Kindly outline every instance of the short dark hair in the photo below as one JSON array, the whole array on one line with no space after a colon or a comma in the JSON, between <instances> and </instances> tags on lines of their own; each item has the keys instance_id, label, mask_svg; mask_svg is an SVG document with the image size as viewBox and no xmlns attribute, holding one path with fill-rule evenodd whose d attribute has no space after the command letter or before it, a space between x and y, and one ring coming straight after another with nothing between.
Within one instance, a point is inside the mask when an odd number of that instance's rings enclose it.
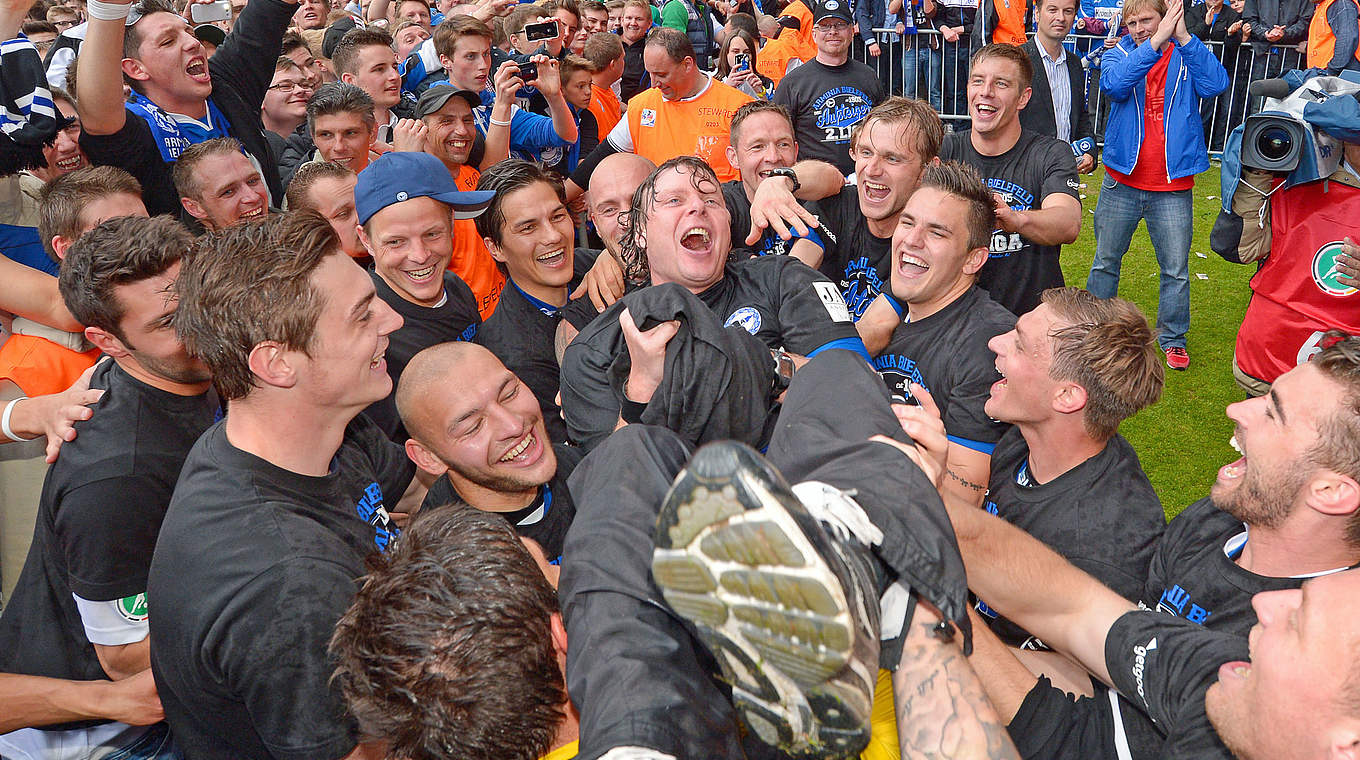
<instances>
[{"instance_id":1,"label":"short dark hair","mask_svg":"<svg viewBox=\"0 0 1360 760\"><path fill-rule=\"evenodd\" d=\"M553 16L538 3L523 3L514 8L502 21L502 27L507 35L511 35L521 33L526 25L536 18Z\"/></svg>"},{"instance_id":2,"label":"short dark hair","mask_svg":"<svg viewBox=\"0 0 1360 760\"><path fill-rule=\"evenodd\" d=\"M330 58L337 73L357 73L359 51L366 47L381 46L393 50L393 38L384 30L373 27L368 28L356 28L346 32L335 46Z\"/></svg>"},{"instance_id":3,"label":"short dark hair","mask_svg":"<svg viewBox=\"0 0 1360 760\"><path fill-rule=\"evenodd\" d=\"M577 55L568 53L561 58L560 69L560 76L563 86L574 75L579 72L583 71L589 74L593 74L596 70L594 66L586 59Z\"/></svg>"},{"instance_id":4,"label":"short dark hair","mask_svg":"<svg viewBox=\"0 0 1360 760\"><path fill-rule=\"evenodd\" d=\"M760 36L757 20L753 15L742 12L731 13L727 18L726 25L746 32L754 39L759 40Z\"/></svg>"},{"instance_id":5,"label":"short dark hair","mask_svg":"<svg viewBox=\"0 0 1360 760\"><path fill-rule=\"evenodd\" d=\"M1083 415L1084 428L1091 437L1104 440L1116 434L1120 422L1160 399L1164 383L1164 360L1154 331L1141 311L1130 302L1120 298L1101 299L1081 288L1064 287L1045 290L1040 298L1067 327L1057 327L1049 336L1051 349L1050 378L1078 383L1086 390L1087 399Z\"/></svg>"},{"instance_id":6,"label":"short dark hair","mask_svg":"<svg viewBox=\"0 0 1360 760\"><path fill-rule=\"evenodd\" d=\"M551 633L551 616L559 611L555 592L504 517L463 505L449 505L422 511L398 539L392 552L375 556L350 609L339 619L328 649L337 663L334 679L363 734L389 742L389 757L429 760L457 757L484 757L531 760L545 754L564 715L567 696Z\"/></svg>"},{"instance_id":7,"label":"short dark hair","mask_svg":"<svg viewBox=\"0 0 1360 760\"><path fill-rule=\"evenodd\" d=\"M75 319L83 325L96 327L127 341L120 325L126 309L113 292L117 287L134 283L162 274L176 263L193 246L193 236L170 216L151 217L120 217L106 220L79 238L69 251L61 267L58 283L63 300Z\"/></svg>"},{"instance_id":8,"label":"short dark hair","mask_svg":"<svg viewBox=\"0 0 1360 760\"><path fill-rule=\"evenodd\" d=\"M947 161L927 165L923 170L918 188L930 187L955 196L968 203L968 249L988 248L995 225L994 199L991 191L975 168L959 162Z\"/></svg>"},{"instance_id":9,"label":"short dark hair","mask_svg":"<svg viewBox=\"0 0 1360 760\"><path fill-rule=\"evenodd\" d=\"M85 207L96 200L117 194L126 194L140 199L142 190L137 180L125 170L110 166L84 167L56 178L40 189L38 199L39 206L38 233L45 251L55 262L56 256L51 244L52 238L59 236L74 242L82 233L81 213Z\"/></svg>"},{"instance_id":10,"label":"short dark hair","mask_svg":"<svg viewBox=\"0 0 1360 760\"><path fill-rule=\"evenodd\" d=\"M288 31L283 35L281 45L281 54L286 55L289 51L294 50L300 47L306 49L311 56L312 54L310 47L302 36L297 31Z\"/></svg>"},{"instance_id":11,"label":"short dark hair","mask_svg":"<svg viewBox=\"0 0 1360 760\"><path fill-rule=\"evenodd\" d=\"M999 58L1008 60L1017 66L1020 74L1019 85L1022 89L1030 86L1033 76L1033 66L1027 53L1021 48L1015 45L1004 43L993 43L984 46L971 56L969 67L970 71L982 61L991 58Z\"/></svg>"},{"instance_id":12,"label":"short dark hair","mask_svg":"<svg viewBox=\"0 0 1360 760\"><path fill-rule=\"evenodd\" d=\"M203 237L184 261L176 288L180 301L173 323L188 352L199 357L211 372L220 395L227 400L243 398L255 387L256 379L248 364L253 347L264 341L275 341L290 349L308 352L325 298L311 283L310 276L328 255L343 255L337 234L326 219L314 211L305 210L272 217L261 222L240 224Z\"/></svg>"},{"instance_id":13,"label":"short dark hair","mask_svg":"<svg viewBox=\"0 0 1360 760\"><path fill-rule=\"evenodd\" d=\"M684 32L667 27L658 27L651 30L646 37L645 47L658 47L666 51L667 55L676 63L680 63L686 58L695 58L694 46Z\"/></svg>"},{"instance_id":14,"label":"short dark hair","mask_svg":"<svg viewBox=\"0 0 1360 760\"><path fill-rule=\"evenodd\" d=\"M590 61L596 72L602 71L624 54L623 45L618 35L607 32L595 32L588 37L583 51L583 57Z\"/></svg>"},{"instance_id":15,"label":"short dark hair","mask_svg":"<svg viewBox=\"0 0 1360 760\"><path fill-rule=\"evenodd\" d=\"M138 0L134 3L132 12L140 15L138 22L125 28L122 54L123 58L138 58L140 45L144 41L140 28L140 19L156 13L169 13L178 17L178 13L173 4L164 0ZM142 92L143 82L129 77L123 73L123 82L138 93Z\"/></svg>"},{"instance_id":16,"label":"short dark hair","mask_svg":"<svg viewBox=\"0 0 1360 760\"><path fill-rule=\"evenodd\" d=\"M285 192L286 210L313 209L308 195L313 185L319 180L329 178L342 179L356 174L346 166L334 162L316 161L306 163L300 166Z\"/></svg>"},{"instance_id":17,"label":"short dark hair","mask_svg":"<svg viewBox=\"0 0 1360 760\"><path fill-rule=\"evenodd\" d=\"M243 147L237 139L230 137L220 137L195 144L184 150L172 168L172 177L176 190L180 197L185 197L197 200L201 197L202 187L195 171L199 163L210 156L227 155L234 153L243 153Z\"/></svg>"},{"instance_id":18,"label":"short dark hair","mask_svg":"<svg viewBox=\"0 0 1360 760\"><path fill-rule=\"evenodd\" d=\"M373 100L364 90L356 85L342 82L328 82L319 87L306 106L308 133L314 135L316 119L322 116L335 115L341 113L351 113L359 115L365 123L371 126L376 124Z\"/></svg>"},{"instance_id":19,"label":"short dark hair","mask_svg":"<svg viewBox=\"0 0 1360 760\"><path fill-rule=\"evenodd\" d=\"M20 30L26 35L46 33L58 34L59 31L54 23L47 21L24 21Z\"/></svg>"},{"instance_id":20,"label":"short dark hair","mask_svg":"<svg viewBox=\"0 0 1360 760\"><path fill-rule=\"evenodd\" d=\"M793 129L793 123L791 115L785 106L761 99L757 99L746 103L739 107L732 118L729 134L729 142L735 150L739 141L740 128L743 122L754 115L761 113L772 113L779 116L788 123L792 133Z\"/></svg>"},{"instance_id":21,"label":"short dark hair","mask_svg":"<svg viewBox=\"0 0 1360 760\"><path fill-rule=\"evenodd\" d=\"M500 162L480 174L477 190L490 190L496 193L484 212L475 218L475 226L480 237L493 239L499 245L502 241L502 229L505 223L504 200L509 194L536 183L546 183L554 189L560 201L566 202L563 184L557 177L536 163L519 159L510 159Z\"/></svg>"},{"instance_id":22,"label":"short dark hair","mask_svg":"<svg viewBox=\"0 0 1360 760\"><path fill-rule=\"evenodd\" d=\"M457 15L445 19L442 23L436 26L432 35L434 48L437 54L451 58L455 55L455 48L458 40L466 36L473 36L483 38L490 42L493 37L492 29L484 22L474 17L465 15Z\"/></svg>"}]
</instances>

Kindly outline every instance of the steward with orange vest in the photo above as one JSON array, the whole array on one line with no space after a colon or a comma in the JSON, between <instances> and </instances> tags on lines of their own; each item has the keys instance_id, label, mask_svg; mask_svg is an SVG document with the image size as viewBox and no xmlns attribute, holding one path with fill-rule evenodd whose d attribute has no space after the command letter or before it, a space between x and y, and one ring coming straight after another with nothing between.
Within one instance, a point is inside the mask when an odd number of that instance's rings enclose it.
<instances>
[{"instance_id":1,"label":"steward with orange vest","mask_svg":"<svg viewBox=\"0 0 1360 760\"><path fill-rule=\"evenodd\" d=\"M1329 75L1336 75L1345 70L1360 71L1360 0L1322 0L1318 3L1309 26L1307 57L1307 68L1324 70Z\"/></svg>"}]
</instances>

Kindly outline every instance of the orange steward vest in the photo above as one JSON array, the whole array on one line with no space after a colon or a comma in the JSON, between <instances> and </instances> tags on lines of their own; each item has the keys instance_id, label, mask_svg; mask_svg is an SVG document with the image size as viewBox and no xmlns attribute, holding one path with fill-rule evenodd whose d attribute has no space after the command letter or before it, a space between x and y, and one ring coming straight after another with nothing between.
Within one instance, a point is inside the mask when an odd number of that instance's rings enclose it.
<instances>
[{"instance_id":1,"label":"orange steward vest","mask_svg":"<svg viewBox=\"0 0 1360 760\"><path fill-rule=\"evenodd\" d=\"M626 113L635 153L651 160L658 165L671 158L683 155L695 155L713 168L721 183L740 178L738 171L730 165L726 156L732 119L739 107L754 99L750 96L715 79L711 79L706 91L691 100L666 102L658 88L648 89L630 99Z\"/></svg>"}]
</instances>

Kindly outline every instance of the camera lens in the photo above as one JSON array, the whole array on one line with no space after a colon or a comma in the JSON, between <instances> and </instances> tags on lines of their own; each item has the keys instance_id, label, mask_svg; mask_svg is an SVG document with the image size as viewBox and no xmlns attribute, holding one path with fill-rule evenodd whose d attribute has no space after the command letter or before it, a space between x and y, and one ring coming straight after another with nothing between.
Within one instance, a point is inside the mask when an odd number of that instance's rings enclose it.
<instances>
[{"instance_id":1,"label":"camera lens","mask_svg":"<svg viewBox=\"0 0 1360 760\"><path fill-rule=\"evenodd\" d=\"M1258 135L1256 143L1257 150L1261 156L1269 160L1276 161L1284 159L1289 153L1293 145L1293 140L1289 131L1280 127L1271 127L1264 130Z\"/></svg>"}]
</instances>

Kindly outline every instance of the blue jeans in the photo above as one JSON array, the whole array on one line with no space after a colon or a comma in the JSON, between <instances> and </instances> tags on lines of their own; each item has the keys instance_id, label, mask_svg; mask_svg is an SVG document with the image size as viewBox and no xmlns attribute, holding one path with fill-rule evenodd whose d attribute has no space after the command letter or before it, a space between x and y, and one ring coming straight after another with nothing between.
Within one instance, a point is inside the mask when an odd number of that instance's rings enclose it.
<instances>
[{"instance_id":1,"label":"blue jeans","mask_svg":"<svg viewBox=\"0 0 1360 760\"><path fill-rule=\"evenodd\" d=\"M942 110L942 56L940 50L930 48L931 37L923 35L903 35L904 48L902 61L903 75L902 95L919 99L920 81L924 77L929 104L938 112Z\"/></svg>"},{"instance_id":2,"label":"blue jeans","mask_svg":"<svg viewBox=\"0 0 1360 760\"><path fill-rule=\"evenodd\" d=\"M1190 299L1188 277L1188 258L1192 232L1192 191L1147 191L1126 186L1107 175L1103 181L1094 217L1096 252L1086 287L1093 294L1103 299L1117 295L1121 262L1140 220L1146 220L1148 231L1160 269L1159 303L1157 317L1158 341L1162 348L1185 347L1190 318Z\"/></svg>"}]
</instances>

